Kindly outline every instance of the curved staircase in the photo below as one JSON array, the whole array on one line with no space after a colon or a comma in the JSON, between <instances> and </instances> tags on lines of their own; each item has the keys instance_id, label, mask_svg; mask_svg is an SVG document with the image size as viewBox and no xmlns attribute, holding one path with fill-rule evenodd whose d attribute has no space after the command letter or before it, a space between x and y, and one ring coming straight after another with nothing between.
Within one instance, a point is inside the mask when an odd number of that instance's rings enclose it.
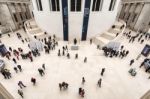
<instances>
[{"instance_id":1,"label":"curved staircase","mask_svg":"<svg viewBox=\"0 0 150 99\"><path fill-rule=\"evenodd\" d=\"M103 33L101 33L101 34L96 36L95 38L94 36L94 43L101 46L101 47L106 45L107 44L111 41L113 41L120 37L120 35L121 37L126 27L126 23L124 21L120 20L116 22L115 22L114 26L115 24L115 28L112 28L112 27L107 31ZM120 28L124 25L124 26L121 30ZM118 32L118 36L116 36L117 34Z\"/></svg>"}]
</instances>

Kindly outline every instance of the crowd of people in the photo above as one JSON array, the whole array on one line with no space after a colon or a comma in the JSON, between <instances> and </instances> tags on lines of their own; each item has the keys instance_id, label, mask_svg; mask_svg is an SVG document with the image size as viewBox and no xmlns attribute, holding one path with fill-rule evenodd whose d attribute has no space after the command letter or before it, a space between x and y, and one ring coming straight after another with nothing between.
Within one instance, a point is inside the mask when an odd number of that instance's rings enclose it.
<instances>
[{"instance_id":1,"label":"crowd of people","mask_svg":"<svg viewBox=\"0 0 150 99\"><path fill-rule=\"evenodd\" d=\"M104 46L102 49L104 51L104 55L107 57L111 57L109 58L116 57L120 57L121 59L125 57L129 54L129 50L125 50L123 44L120 49L119 51L119 49L115 50L115 49Z\"/></svg>"}]
</instances>

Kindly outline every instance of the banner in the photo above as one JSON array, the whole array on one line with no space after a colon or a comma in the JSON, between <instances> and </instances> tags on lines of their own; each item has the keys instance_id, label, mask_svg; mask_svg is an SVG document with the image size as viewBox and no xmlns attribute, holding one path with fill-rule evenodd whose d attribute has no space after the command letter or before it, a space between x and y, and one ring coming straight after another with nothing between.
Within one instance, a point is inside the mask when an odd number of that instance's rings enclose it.
<instances>
[{"instance_id":1,"label":"banner","mask_svg":"<svg viewBox=\"0 0 150 99\"><path fill-rule=\"evenodd\" d=\"M64 41L68 41L68 0L62 0L62 10L63 24L63 35Z\"/></svg>"},{"instance_id":2,"label":"banner","mask_svg":"<svg viewBox=\"0 0 150 99\"><path fill-rule=\"evenodd\" d=\"M83 21L82 34L82 38L80 39L85 40L86 40L87 36L88 25L90 12L90 8L91 0L85 0L85 5L84 12Z\"/></svg>"}]
</instances>

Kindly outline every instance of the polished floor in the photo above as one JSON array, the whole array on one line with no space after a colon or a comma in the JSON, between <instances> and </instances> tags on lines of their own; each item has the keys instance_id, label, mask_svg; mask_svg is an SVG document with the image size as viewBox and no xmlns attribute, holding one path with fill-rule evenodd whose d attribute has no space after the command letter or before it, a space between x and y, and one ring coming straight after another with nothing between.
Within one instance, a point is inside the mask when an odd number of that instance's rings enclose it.
<instances>
[{"instance_id":1,"label":"polished floor","mask_svg":"<svg viewBox=\"0 0 150 99\"><path fill-rule=\"evenodd\" d=\"M21 80L27 87L23 89L24 95L24 99L82 99L78 94L78 88L81 87L85 89L85 95L84 99L139 99L143 95L149 90L150 86L149 74L144 72L144 68L139 68L140 63L143 61L144 57L142 55L139 60L134 63L132 67L136 68L137 74L134 78L127 72L131 68L129 65L129 61L136 58L146 44L150 44L149 40L143 43L145 44L140 44L136 42L132 43L128 43L128 41L125 37L121 37L118 41L125 45L125 49L129 50L130 52L128 56L122 59L118 58L107 58L104 56L102 51L96 49L96 45L94 44L90 45L88 41L86 42L80 42L78 51L73 51L69 50L72 59L68 59L64 56L58 57L57 55L58 49L67 44L66 42L59 41L59 45L55 50L50 52L50 54L45 54L45 51L41 52L41 56L33 59L35 61L31 62L28 60L22 60L20 56L18 64L22 65L23 71L16 74L13 68L15 65L13 62L8 60L9 59L3 58L6 64L6 68L8 68L12 74L12 79L6 80L0 74L0 81L13 96L17 99L22 99L17 93L18 87L17 83ZM17 37L13 32L10 38L5 34L1 39L2 43L4 43L8 49L9 46L16 49L20 47L24 48L24 52L30 51L27 45L28 43L23 44ZM58 82L59 83L64 81L69 83L69 89L66 91L60 91L58 86ZM46 66L45 76L41 77L39 74L37 69L42 66L44 62ZM36 87L35 85L34 87L30 81L31 77L36 77L37 81ZM100 88L97 87L97 81L102 77L102 87ZM105 72L103 77L100 76L100 72L103 67L106 68L106 72ZM84 86L81 84L81 80L84 75L86 81ZM17 32L20 32L23 38L28 36L21 30ZM79 53L79 59L75 60L75 53ZM87 58L87 63L83 62L85 55ZM71 44L68 45L71 46Z\"/></svg>"}]
</instances>

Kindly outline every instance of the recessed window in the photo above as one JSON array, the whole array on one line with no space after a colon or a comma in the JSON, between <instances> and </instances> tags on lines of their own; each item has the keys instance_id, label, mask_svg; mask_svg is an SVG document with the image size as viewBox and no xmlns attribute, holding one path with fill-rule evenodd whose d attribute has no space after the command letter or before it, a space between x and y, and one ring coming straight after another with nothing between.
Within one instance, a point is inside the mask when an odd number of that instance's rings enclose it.
<instances>
[{"instance_id":1,"label":"recessed window","mask_svg":"<svg viewBox=\"0 0 150 99\"><path fill-rule=\"evenodd\" d=\"M135 20L137 16L137 14L134 14L134 16L132 20L132 22L135 22Z\"/></svg>"},{"instance_id":2,"label":"recessed window","mask_svg":"<svg viewBox=\"0 0 150 99\"><path fill-rule=\"evenodd\" d=\"M92 9L92 11L101 11L102 10L103 0L93 0Z\"/></svg>"},{"instance_id":3,"label":"recessed window","mask_svg":"<svg viewBox=\"0 0 150 99\"><path fill-rule=\"evenodd\" d=\"M127 20L129 20L131 14L129 12L128 18L127 16Z\"/></svg>"},{"instance_id":4,"label":"recessed window","mask_svg":"<svg viewBox=\"0 0 150 99\"><path fill-rule=\"evenodd\" d=\"M13 16L14 14L14 18L17 23L18 21L16 14L14 12Z\"/></svg>"},{"instance_id":5,"label":"recessed window","mask_svg":"<svg viewBox=\"0 0 150 99\"><path fill-rule=\"evenodd\" d=\"M111 0L109 8L109 11L113 11L115 6L116 0Z\"/></svg>"},{"instance_id":6,"label":"recessed window","mask_svg":"<svg viewBox=\"0 0 150 99\"><path fill-rule=\"evenodd\" d=\"M71 4L70 2L70 7L71 11L76 12L80 12L81 10L81 2L83 1L79 0L70 0Z\"/></svg>"},{"instance_id":7,"label":"recessed window","mask_svg":"<svg viewBox=\"0 0 150 99\"><path fill-rule=\"evenodd\" d=\"M38 11L43 11L42 4L41 0L36 0L37 7Z\"/></svg>"},{"instance_id":8,"label":"recessed window","mask_svg":"<svg viewBox=\"0 0 150 99\"><path fill-rule=\"evenodd\" d=\"M49 0L50 6L50 11L60 11L59 0Z\"/></svg>"},{"instance_id":9,"label":"recessed window","mask_svg":"<svg viewBox=\"0 0 150 99\"><path fill-rule=\"evenodd\" d=\"M21 12L20 11L20 17L22 21L23 19L23 17Z\"/></svg>"},{"instance_id":10,"label":"recessed window","mask_svg":"<svg viewBox=\"0 0 150 99\"><path fill-rule=\"evenodd\" d=\"M25 16L27 20L28 19L27 12L25 12Z\"/></svg>"}]
</instances>

